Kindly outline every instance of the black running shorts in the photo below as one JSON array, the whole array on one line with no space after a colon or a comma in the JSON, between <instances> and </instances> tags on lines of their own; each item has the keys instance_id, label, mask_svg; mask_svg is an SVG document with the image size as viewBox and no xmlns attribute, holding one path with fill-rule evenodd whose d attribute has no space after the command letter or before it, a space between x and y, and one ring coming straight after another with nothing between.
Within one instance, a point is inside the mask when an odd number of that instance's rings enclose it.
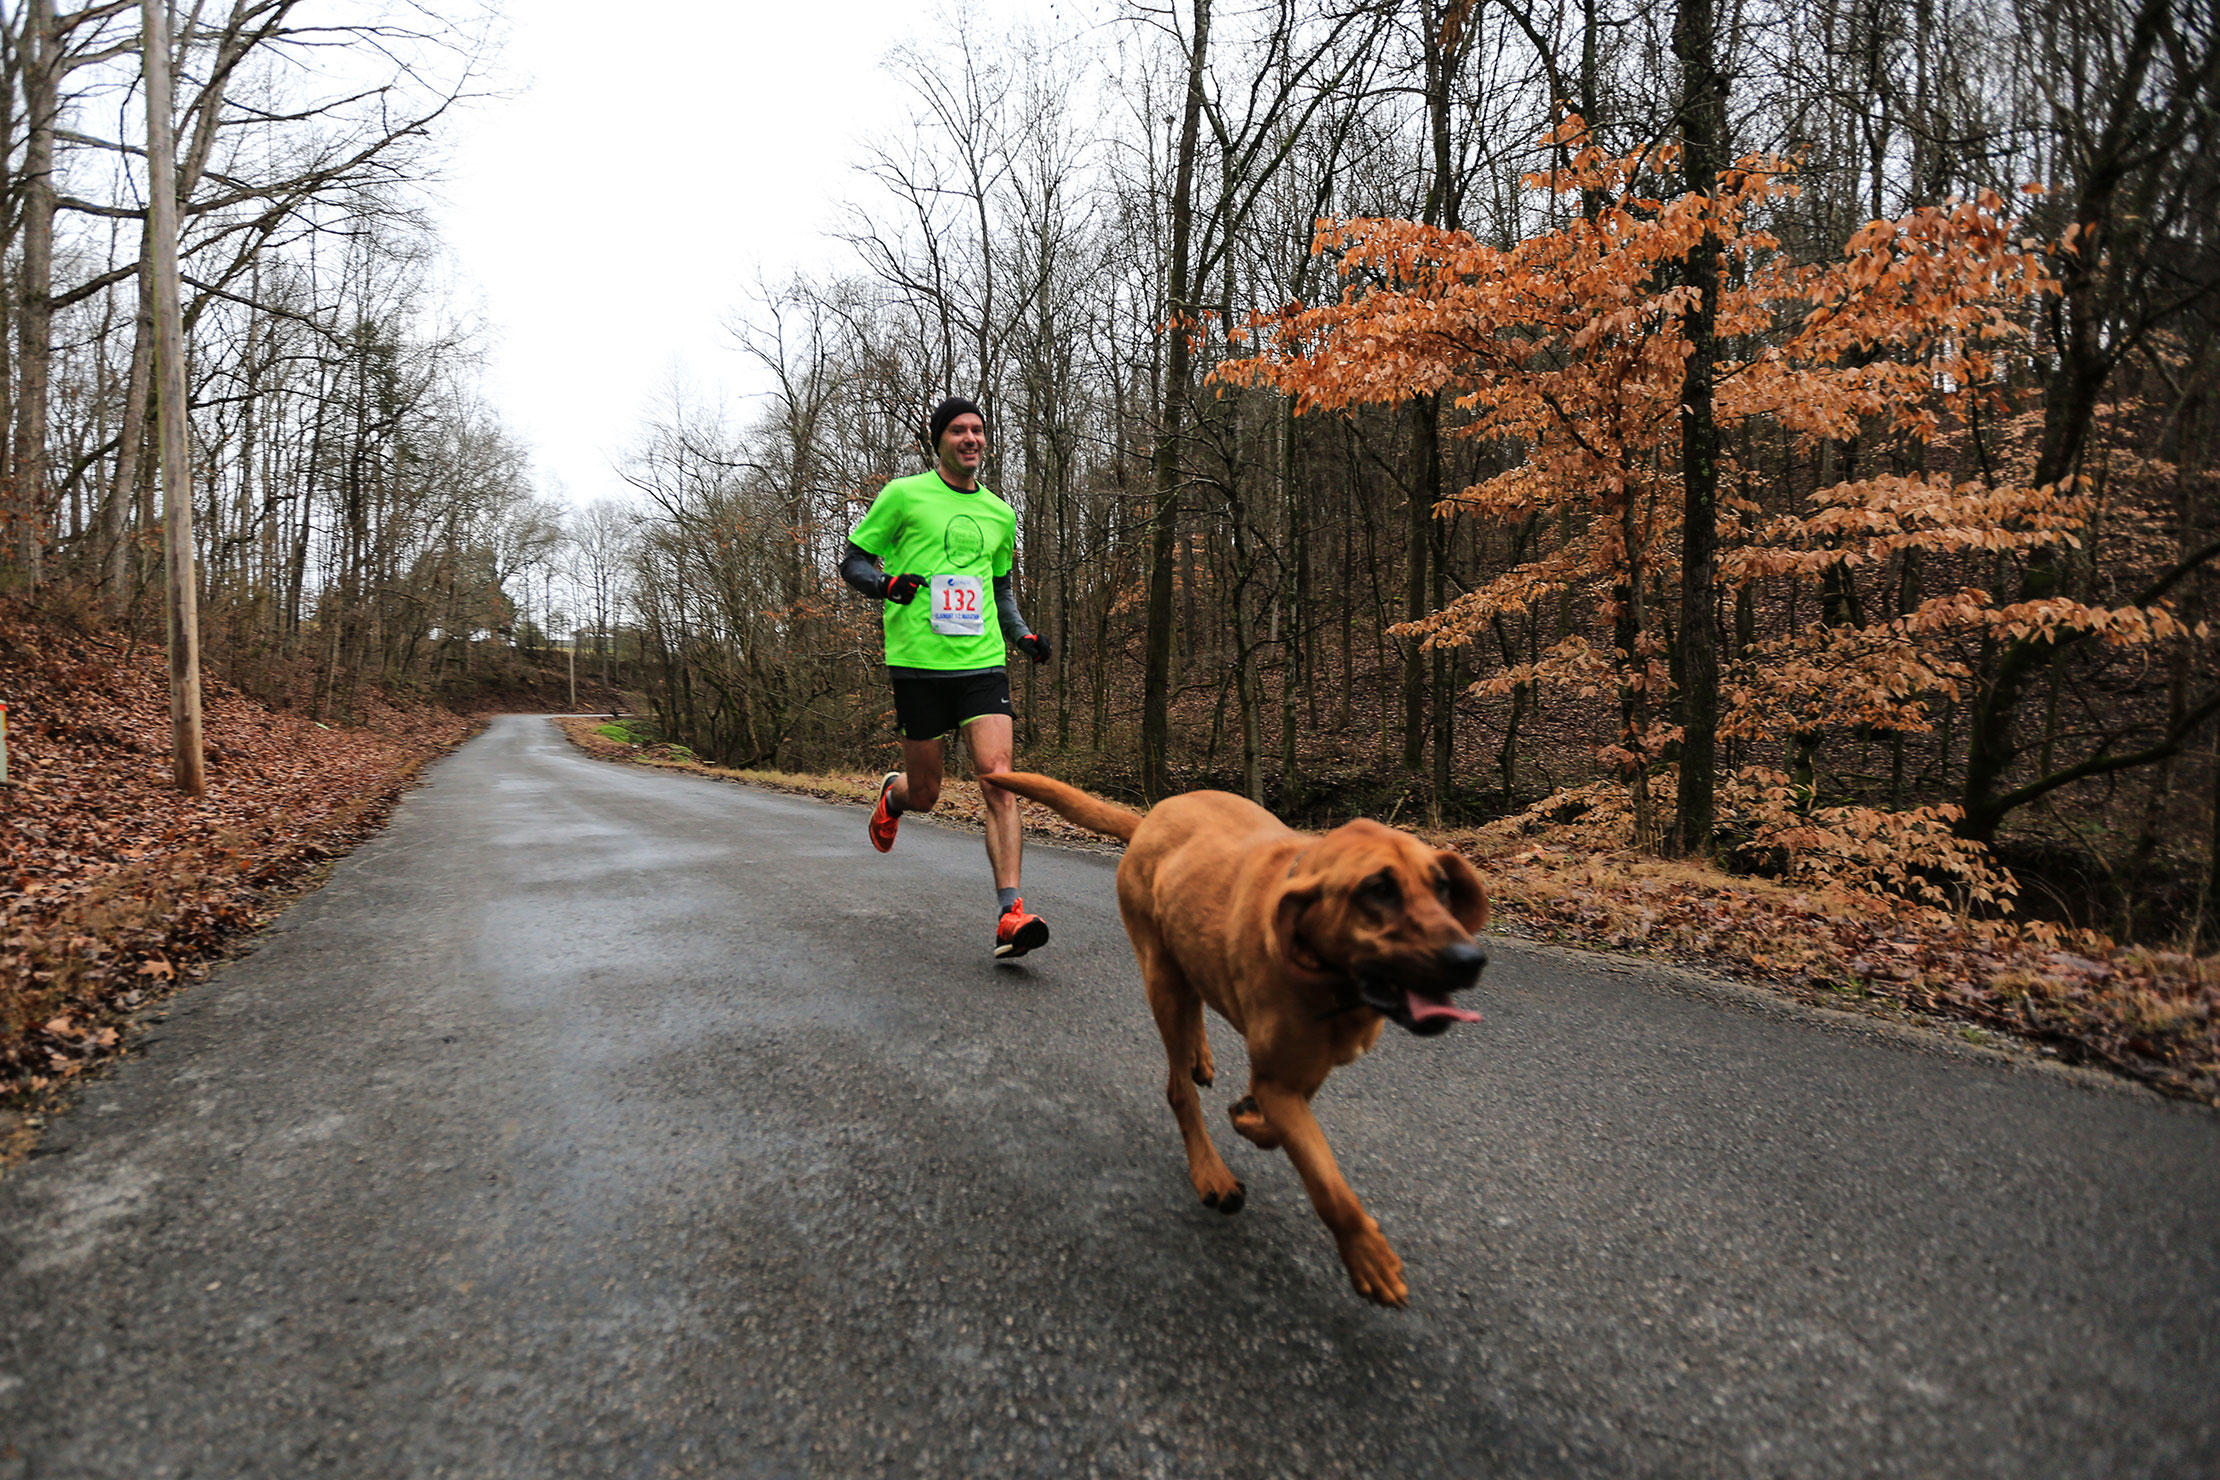
<instances>
[{"instance_id":1,"label":"black running shorts","mask_svg":"<svg viewBox=\"0 0 2220 1480\"><path fill-rule=\"evenodd\" d=\"M933 740L975 719L992 715L1012 715L1010 687L1006 670L944 677L892 677L898 731L909 740Z\"/></svg>"}]
</instances>

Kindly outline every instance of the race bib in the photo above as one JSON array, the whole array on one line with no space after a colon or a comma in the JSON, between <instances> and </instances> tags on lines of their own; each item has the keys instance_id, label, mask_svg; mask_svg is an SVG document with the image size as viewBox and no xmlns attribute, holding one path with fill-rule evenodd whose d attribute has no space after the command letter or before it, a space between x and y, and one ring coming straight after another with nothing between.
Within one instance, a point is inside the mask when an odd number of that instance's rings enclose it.
<instances>
[{"instance_id":1,"label":"race bib","mask_svg":"<svg viewBox=\"0 0 2220 1480\"><path fill-rule=\"evenodd\" d=\"M983 592L981 579L975 576L938 574L930 578L930 620L931 630L937 634L961 637L981 637L984 631Z\"/></svg>"}]
</instances>

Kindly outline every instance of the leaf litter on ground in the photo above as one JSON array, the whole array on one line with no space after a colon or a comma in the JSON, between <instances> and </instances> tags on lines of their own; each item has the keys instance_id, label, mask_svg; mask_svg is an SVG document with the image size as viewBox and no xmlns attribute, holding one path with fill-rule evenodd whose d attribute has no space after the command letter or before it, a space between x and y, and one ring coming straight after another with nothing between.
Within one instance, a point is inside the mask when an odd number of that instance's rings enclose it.
<instances>
[{"instance_id":1,"label":"leaf litter on ground","mask_svg":"<svg viewBox=\"0 0 2220 1480\"><path fill-rule=\"evenodd\" d=\"M480 721L427 705L398 705L374 696L356 701L352 724L328 724L268 707L216 679L203 678L207 796L191 799L172 787L167 665L162 650L43 619L20 607L0 608L0 701L8 704L8 786L0 792L0 1162L44 1099L116 1051L128 1014L204 973L229 945L265 921L326 863L373 832L424 762L466 739Z\"/></svg>"}]
</instances>

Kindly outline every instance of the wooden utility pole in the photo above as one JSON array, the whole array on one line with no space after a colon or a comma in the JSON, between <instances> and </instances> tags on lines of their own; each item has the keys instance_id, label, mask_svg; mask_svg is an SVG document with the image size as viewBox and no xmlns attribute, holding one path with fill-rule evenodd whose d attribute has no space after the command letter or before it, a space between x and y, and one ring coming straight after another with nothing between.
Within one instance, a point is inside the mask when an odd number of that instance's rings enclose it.
<instances>
[{"instance_id":1,"label":"wooden utility pole","mask_svg":"<svg viewBox=\"0 0 2220 1480\"><path fill-rule=\"evenodd\" d=\"M147 115L149 194L155 304L158 428L165 513L165 549L174 782L180 790L197 797L205 793L198 655L197 608L183 331L180 306L178 233L167 0L142 0Z\"/></svg>"}]
</instances>

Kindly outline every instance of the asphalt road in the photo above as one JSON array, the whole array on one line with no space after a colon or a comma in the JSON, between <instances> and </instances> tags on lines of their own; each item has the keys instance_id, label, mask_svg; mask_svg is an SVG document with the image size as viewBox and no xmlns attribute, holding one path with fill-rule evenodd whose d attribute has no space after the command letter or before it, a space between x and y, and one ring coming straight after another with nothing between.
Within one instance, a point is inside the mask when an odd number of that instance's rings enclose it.
<instances>
[{"instance_id":1,"label":"asphalt road","mask_svg":"<svg viewBox=\"0 0 2220 1480\"><path fill-rule=\"evenodd\" d=\"M2220 1116L1794 1011L1767 1012L1596 959L1500 944L1477 1001L1488 1021L1426 1042L1397 1034L1328 1084L1319 1111L1347 1172L1408 1265L1412 1308L1393 1313L1356 1298L1285 1160L1242 1143L1219 1118L1246 1076L1238 1044L1220 1025L1213 1126L1250 1199L1231 1219L1196 1205L1161 1091L1164 1063L1114 911L1111 858L1035 846L1025 892L1056 938L1018 969L987 960L992 898L976 836L910 823L889 857L868 850L861 811L584 759L543 720L515 717L460 750L254 952L182 997L147 1047L91 1088L33 1161L0 1181L0 1480L21 1476L1742 1476L2115 1476L2220 1474Z\"/></svg>"}]
</instances>

